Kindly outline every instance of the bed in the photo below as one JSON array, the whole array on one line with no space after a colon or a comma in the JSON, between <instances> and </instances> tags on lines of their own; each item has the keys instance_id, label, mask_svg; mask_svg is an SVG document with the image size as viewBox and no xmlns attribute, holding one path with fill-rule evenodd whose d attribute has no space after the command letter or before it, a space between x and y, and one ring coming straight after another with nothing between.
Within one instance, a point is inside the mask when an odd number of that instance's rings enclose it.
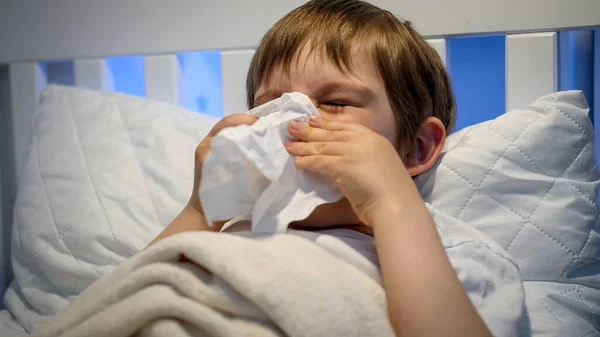
<instances>
[{"instance_id":1,"label":"bed","mask_svg":"<svg viewBox=\"0 0 600 337\"><path fill-rule=\"evenodd\" d=\"M2 3L0 13L0 138L0 192L2 196L0 226L0 292L4 293L13 278L11 267L11 239L13 224L13 209L30 145L32 121L35 117L40 95L49 84L60 84L98 90L123 92L173 104L217 117L246 110L245 77L255 46L268 27L284 14L303 2L295 0L275 1L261 0L252 2L252 15L241 1L227 0L208 5L197 1L106 1L90 3L72 0L39 2L26 1ZM591 121L600 121L600 1L580 0L575 2L538 0L522 1L464 0L454 1L451 6L440 0L398 2L386 0L372 2L411 21L438 52L450 70L458 99L458 129L495 117L506 111L525 106L541 96L561 90L582 89L591 108ZM596 155L600 148L600 131L596 130ZM477 61L485 70L473 71L473 60ZM479 86L491 74L496 76ZM483 106L490 107L489 112L481 112Z\"/></svg>"}]
</instances>

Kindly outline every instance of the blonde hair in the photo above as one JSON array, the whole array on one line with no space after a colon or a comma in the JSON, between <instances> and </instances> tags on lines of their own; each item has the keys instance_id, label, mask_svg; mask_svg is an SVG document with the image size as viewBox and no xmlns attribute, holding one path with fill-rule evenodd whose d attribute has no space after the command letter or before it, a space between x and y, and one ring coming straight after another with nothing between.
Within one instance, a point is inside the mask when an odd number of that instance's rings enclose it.
<instances>
[{"instance_id":1,"label":"blonde hair","mask_svg":"<svg viewBox=\"0 0 600 337\"><path fill-rule=\"evenodd\" d=\"M401 148L412 145L416 138L418 130L428 117L436 117L444 124L446 131L450 132L455 120L455 102L449 77L444 65L437 52L412 27L411 23L398 18L391 13L366 2L355 0L313 0L293 10L277 22L264 36L251 62L247 78L247 100L249 108L254 108L256 92L263 81L269 80L274 68L281 67L288 72L293 60L305 45L310 44L311 51L319 51L336 65L342 72L352 72L352 53L358 48L369 53L385 86L388 99L394 113L398 137L396 147Z\"/></svg>"}]
</instances>

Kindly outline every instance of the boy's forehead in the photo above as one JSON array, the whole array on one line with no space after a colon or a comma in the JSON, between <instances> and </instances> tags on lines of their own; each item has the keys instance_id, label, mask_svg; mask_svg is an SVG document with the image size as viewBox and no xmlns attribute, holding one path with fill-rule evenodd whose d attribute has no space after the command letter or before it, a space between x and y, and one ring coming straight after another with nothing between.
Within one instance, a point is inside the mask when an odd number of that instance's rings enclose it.
<instances>
[{"instance_id":1,"label":"boy's forehead","mask_svg":"<svg viewBox=\"0 0 600 337\"><path fill-rule=\"evenodd\" d=\"M302 80L310 82L311 80L318 81L323 78L351 78L364 77L365 75L376 74L376 69L365 51L357 49L352 52L349 57L349 64L345 65L340 61L337 62L326 54L325 48L313 48L309 44L305 44L287 63L281 62L275 65L271 70L268 77L263 80L260 87L268 86L269 87L285 85L295 81Z\"/></svg>"}]
</instances>

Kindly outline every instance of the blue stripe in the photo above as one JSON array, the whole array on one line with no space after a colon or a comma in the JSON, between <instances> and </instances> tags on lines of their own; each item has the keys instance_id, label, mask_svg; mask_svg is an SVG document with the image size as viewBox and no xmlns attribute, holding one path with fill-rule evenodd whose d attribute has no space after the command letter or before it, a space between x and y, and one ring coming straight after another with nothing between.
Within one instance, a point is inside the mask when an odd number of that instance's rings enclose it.
<instances>
[{"instance_id":1,"label":"blue stripe","mask_svg":"<svg viewBox=\"0 0 600 337\"><path fill-rule=\"evenodd\" d=\"M220 51L203 51L199 52L185 52L178 55L183 68L184 84L184 100L183 105L188 109L210 115L219 117L223 117L223 101L222 86L221 63L221 55ZM241 77L246 74L240 74Z\"/></svg>"},{"instance_id":2,"label":"blue stripe","mask_svg":"<svg viewBox=\"0 0 600 337\"><path fill-rule=\"evenodd\" d=\"M105 60L112 76L115 91L138 96L145 96L144 60L142 56L117 56L115 57L107 57Z\"/></svg>"},{"instance_id":3,"label":"blue stripe","mask_svg":"<svg viewBox=\"0 0 600 337\"><path fill-rule=\"evenodd\" d=\"M73 61L52 61L45 63L45 69L48 83L60 84L61 85L74 86L75 84L74 65Z\"/></svg>"},{"instance_id":4,"label":"blue stripe","mask_svg":"<svg viewBox=\"0 0 600 337\"><path fill-rule=\"evenodd\" d=\"M559 90L582 90L590 107L590 117L593 117L594 96L593 92L594 88L594 78L593 74L594 64L594 56L593 43L594 35L592 30L581 30L579 31L569 31L559 32L558 36L559 52L559 59L558 63L559 75L558 82L559 86Z\"/></svg>"},{"instance_id":5,"label":"blue stripe","mask_svg":"<svg viewBox=\"0 0 600 337\"><path fill-rule=\"evenodd\" d=\"M600 160L600 29L596 29L594 32L594 96L593 94L594 107L592 116L596 126L595 131L595 150L596 158Z\"/></svg>"},{"instance_id":6,"label":"blue stripe","mask_svg":"<svg viewBox=\"0 0 600 337\"><path fill-rule=\"evenodd\" d=\"M506 93L505 86L506 79L505 74L506 66L505 62L506 40L505 35L497 35L493 36L451 38L447 41L448 57L448 66L454 89L457 103L457 120L455 130L459 130L467 126L495 118L504 113L506 105L505 100Z\"/></svg>"}]
</instances>

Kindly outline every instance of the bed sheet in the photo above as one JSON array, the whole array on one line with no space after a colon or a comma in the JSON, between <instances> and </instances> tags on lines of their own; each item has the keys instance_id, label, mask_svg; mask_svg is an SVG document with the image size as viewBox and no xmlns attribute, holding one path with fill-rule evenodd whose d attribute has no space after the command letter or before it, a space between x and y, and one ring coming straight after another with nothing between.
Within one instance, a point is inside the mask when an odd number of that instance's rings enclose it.
<instances>
[{"instance_id":1,"label":"bed sheet","mask_svg":"<svg viewBox=\"0 0 600 337\"><path fill-rule=\"evenodd\" d=\"M12 314L7 310L0 310L0 335L3 337L23 337L29 335L25 331L23 327L18 323Z\"/></svg>"}]
</instances>

